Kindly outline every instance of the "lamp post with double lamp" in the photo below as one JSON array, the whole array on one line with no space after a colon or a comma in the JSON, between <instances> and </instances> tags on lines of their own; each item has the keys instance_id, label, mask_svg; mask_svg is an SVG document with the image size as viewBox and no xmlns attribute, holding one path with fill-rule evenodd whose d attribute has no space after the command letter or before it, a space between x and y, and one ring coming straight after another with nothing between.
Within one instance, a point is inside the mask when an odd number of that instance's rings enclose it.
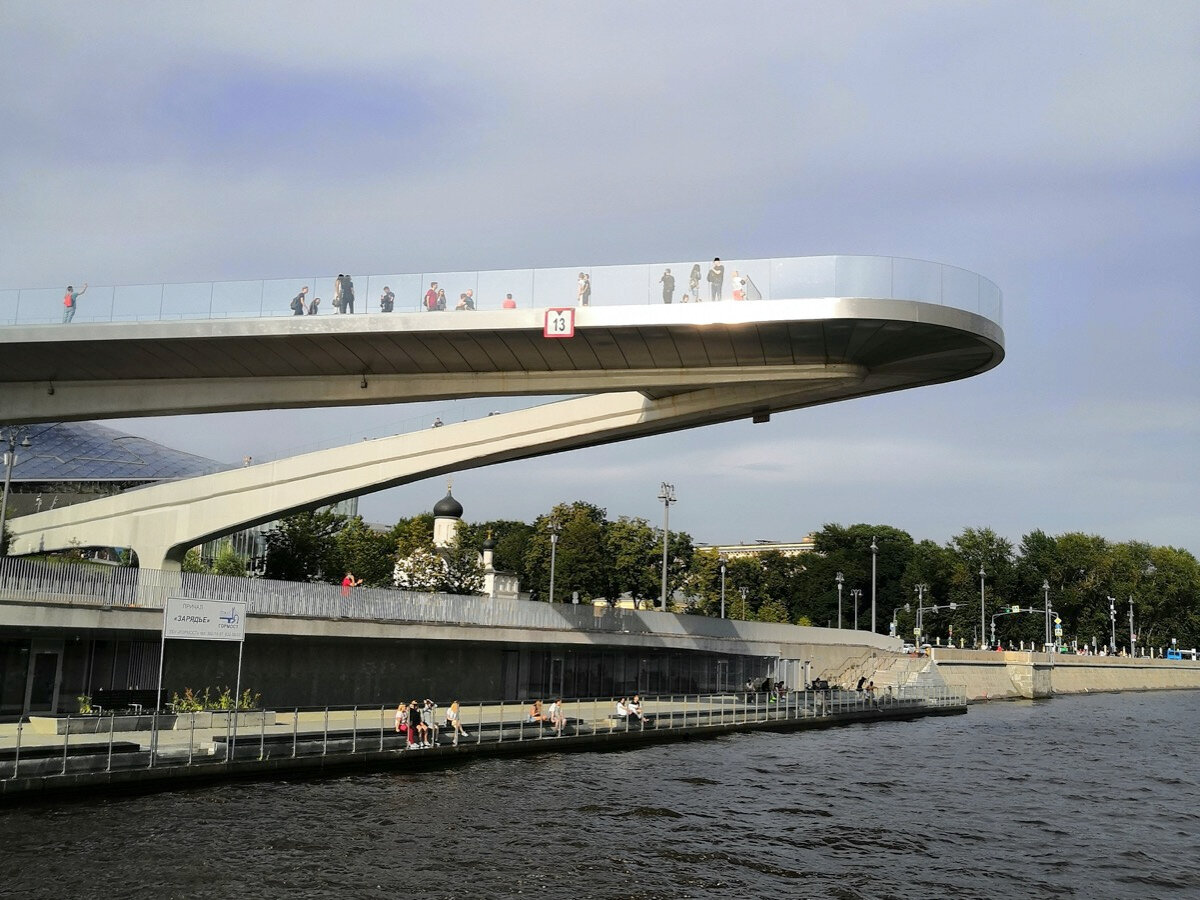
<instances>
[{"instance_id":1,"label":"lamp post with double lamp","mask_svg":"<svg viewBox=\"0 0 1200 900\"><path fill-rule=\"evenodd\" d=\"M726 554L722 553L718 556L720 568L720 617L724 620L726 611L725 606L726 580L727 558Z\"/></svg>"},{"instance_id":2,"label":"lamp post with double lamp","mask_svg":"<svg viewBox=\"0 0 1200 900\"><path fill-rule=\"evenodd\" d=\"M742 600L742 619L746 619L748 588L742 585L739 590Z\"/></svg>"},{"instance_id":3,"label":"lamp post with double lamp","mask_svg":"<svg viewBox=\"0 0 1200 900\"><path fill-rule=\"evenodd\" d=\"M872 597L871 620L871 629L874 634L876 631L876 599L877 595L876 588L876 567L878 547L875 536L873 536L870 548L872 555Z\"/></svg>"},{"instance_id":4,"label":"lamp post with double lamp","mask_svg":"<svg viewBox=\"0 0 1200 900\"><path fill-rule=\"evenodd\" d=\"M33 445L24 426L8 426L0 439L6 446L4 457L5 472L2 499L0 499L0 542L2 542L7 518L7 504L10 488L12 470L18 460L17 447L28 449Z\"/></svg>"},{"instance_id":5,"label":"lamp post with double lamp","mask_svg":"<svg viewBox=\"0 0 1200 900\"><path fill-rule=\"evenodd\" d=\"M854 630L858 631L858 609L862 593L862 589L854 588L849 591L852 598L854 606L854 613L853 618L854 626Z\"/></svg>"},{"instance_id":6,"label":"lamp post with double lamp","mask_svg":"<svg viewBox=\"0 0 1200 900\"><path fill-rule=\"evenodd\" d=\"M923 604L925 592L929 589L927 584L919 583L913 587L918 597L918 604L914 645L919 650L923 642L924 637L923 616L924 609Z\"/></svg>"},{"instance_id":7,"label":"lamp post with double lamp","mask_svg":"<svg viewBox=\"0 0 1200 900\"><path fill-rule=\"evenodd\" d=\"M667 582L668 560L669 518L669 505L676 501L674 485L663 482L657 497L664 503L664 522L662 572L662 586L661 607L663 612L667 611Z\"/></svg>"},{"instance_id":8,"label":"lamp post with double lamp","mask_svg":"<svg viewBox=\"0 0 1200 900\"><path fill-rule=\"evenodd\" d=\"M556 552L557 543L562 529L557 519L552 517L548 525L552 550L551 557L549 596L549 602L554 603L555 587L555 574Z\"/></svg>"},{"instance_id":9,"label":"lamp post with double lamp","mask_svg":"<svg viewBox=\"0 0 1200 900\"><path fill-rule=\"evenodd\" d=\"M842 594L844 579L844 573L839 570L836 574L835 579L837 585L838 601L838 609L837 626L839 630L842 628Z\"/></svg>"}]
</instances>

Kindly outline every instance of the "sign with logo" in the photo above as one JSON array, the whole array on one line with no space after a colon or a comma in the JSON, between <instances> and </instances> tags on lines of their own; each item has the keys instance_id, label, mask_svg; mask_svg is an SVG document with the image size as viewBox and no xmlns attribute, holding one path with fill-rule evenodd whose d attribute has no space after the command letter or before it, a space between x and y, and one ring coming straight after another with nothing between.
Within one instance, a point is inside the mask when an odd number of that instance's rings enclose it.
<instances>
[{"instance_id":1,"label":"sign with logo","mask_svg":"<svg viewBox=\"0 0 1200 900\"><path fill-rule=\"evenodd\" d=\"M574 336L575 330L575 310L572 306L567 308L546 309L543 336L547 338L570 338Z\"/></svg>"},{"instance_id":2,"label":"sign with logo","mask_svg":"<svg viewBox=\"0 0 1200 900\"><path fill-rule=\"evenodd\" d=\"M164 612L164 638L227 641L244 641L245 629L246 603L242 601L219 601L203 599L168 598Z\"/></svg>"}]
</instances>

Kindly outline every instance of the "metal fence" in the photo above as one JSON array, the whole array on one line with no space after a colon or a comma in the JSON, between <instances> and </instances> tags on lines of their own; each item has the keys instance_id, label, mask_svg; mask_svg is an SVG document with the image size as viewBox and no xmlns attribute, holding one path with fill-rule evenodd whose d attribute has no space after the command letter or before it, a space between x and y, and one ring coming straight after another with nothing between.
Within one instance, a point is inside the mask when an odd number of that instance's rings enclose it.
<instances>
[{"instance_id":1,"label":"metal fence","mask_svg":"<svg viewBox=\"0 0 1200 900\"><path fill-rule=\"evenodd\" d=\"M397 623L448 624L611 633L675 635L753 641L798 643L829 640L829 629L582 604L549 603L358 587L347 592L339 585L288 582L256 578L189 573L20 558L0 558L0 602L30 602L85 607L163 609L167 597L246 602L248 615L324 619L347 619ZM897 641L866 631L854 632L856 642L888 649Z\"/></svg>"},{"instance_id":2,"label":"metal fence","mask_svg":"<svg viewBox=\"0 0 1200 900\"><path fill-rule=\"evenodd\" d=\"M616 698L570 699L538 721L531 716L529 704L482 702L462 706L459 711L460 729L449 726L441 709L434 708L427 747L399 728L399 713L390 706L302 709L280 712L244 711L235 716L227 712L83 716L41 720L41 732L22 722L16 726L14 746L0 749L0 778L4 781L133 770L208 765L226 766L272 760L338 756L344 759L367 754L403 754L515 742L583 739L688 729L716 733L819 718L842 717L850 721L875 712L910 712L915 715L947 707L966 706L963 695L946 687L936 687L898 697L839 690L761 693L669 695L645 698L642 717L618 716ZM45 723L52 723L61 736L46 733Z\"/></svg>"}]
</instances>

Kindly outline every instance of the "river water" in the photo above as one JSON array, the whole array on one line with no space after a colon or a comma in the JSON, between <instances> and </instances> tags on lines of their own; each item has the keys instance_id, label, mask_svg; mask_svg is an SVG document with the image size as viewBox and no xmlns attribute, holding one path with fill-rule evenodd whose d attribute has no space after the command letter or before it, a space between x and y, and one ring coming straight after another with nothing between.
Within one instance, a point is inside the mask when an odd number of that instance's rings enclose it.
<instances>
[{"instance_id":1,"label":"river water","mask_svg":"<svg viewBox=\"0 0 1200 900\"><path fill-rule=\"evenodd\" d=\"M1113 898L1200 897L1200 691L1096 695L973 706L967 715L786 734L755 733L630 750L473 761L434 772L365 775L316 781L229 784L168 794L8 809L0 813L0 897L280 898L370 897L719 898Z\"/></svg>"}]
</instances>

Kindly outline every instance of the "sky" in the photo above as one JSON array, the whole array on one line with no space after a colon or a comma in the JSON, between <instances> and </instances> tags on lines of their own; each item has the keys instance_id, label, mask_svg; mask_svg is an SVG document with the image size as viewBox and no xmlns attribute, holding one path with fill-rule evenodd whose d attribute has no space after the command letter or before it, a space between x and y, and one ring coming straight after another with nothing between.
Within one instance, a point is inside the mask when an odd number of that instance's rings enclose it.
<instances>
[{"instance_id":1,"label":"sky","mask_svg":"<svg viewBox=\"0 0 1200 900\"><path fill-rule=\"evenodd\" d=\"M532 519L557 503L581 498L619 514L662 522L659 483L676 485L670 524L706 544L797 539L827 523L881 522L942 543L966 527L990 527L1016 543L1028 531L1081 532L1200 550L1200 4L1185 2L866 2L450 3L84 3L0 2L0 289L278 278L315 273L423 272L841 254L917 257L961 266L990 278L1004 291L1005 362L978 378L772 416L770 424L734 423L458 473L453 487L468 520ZM123 420L107 424L222 461L263 460L389 433L441 416L447 423L509 406L489 401ZM442 477L362 497L360 512L383 524L430 509L446 488Z\"/></svg>"}]
</instances>

